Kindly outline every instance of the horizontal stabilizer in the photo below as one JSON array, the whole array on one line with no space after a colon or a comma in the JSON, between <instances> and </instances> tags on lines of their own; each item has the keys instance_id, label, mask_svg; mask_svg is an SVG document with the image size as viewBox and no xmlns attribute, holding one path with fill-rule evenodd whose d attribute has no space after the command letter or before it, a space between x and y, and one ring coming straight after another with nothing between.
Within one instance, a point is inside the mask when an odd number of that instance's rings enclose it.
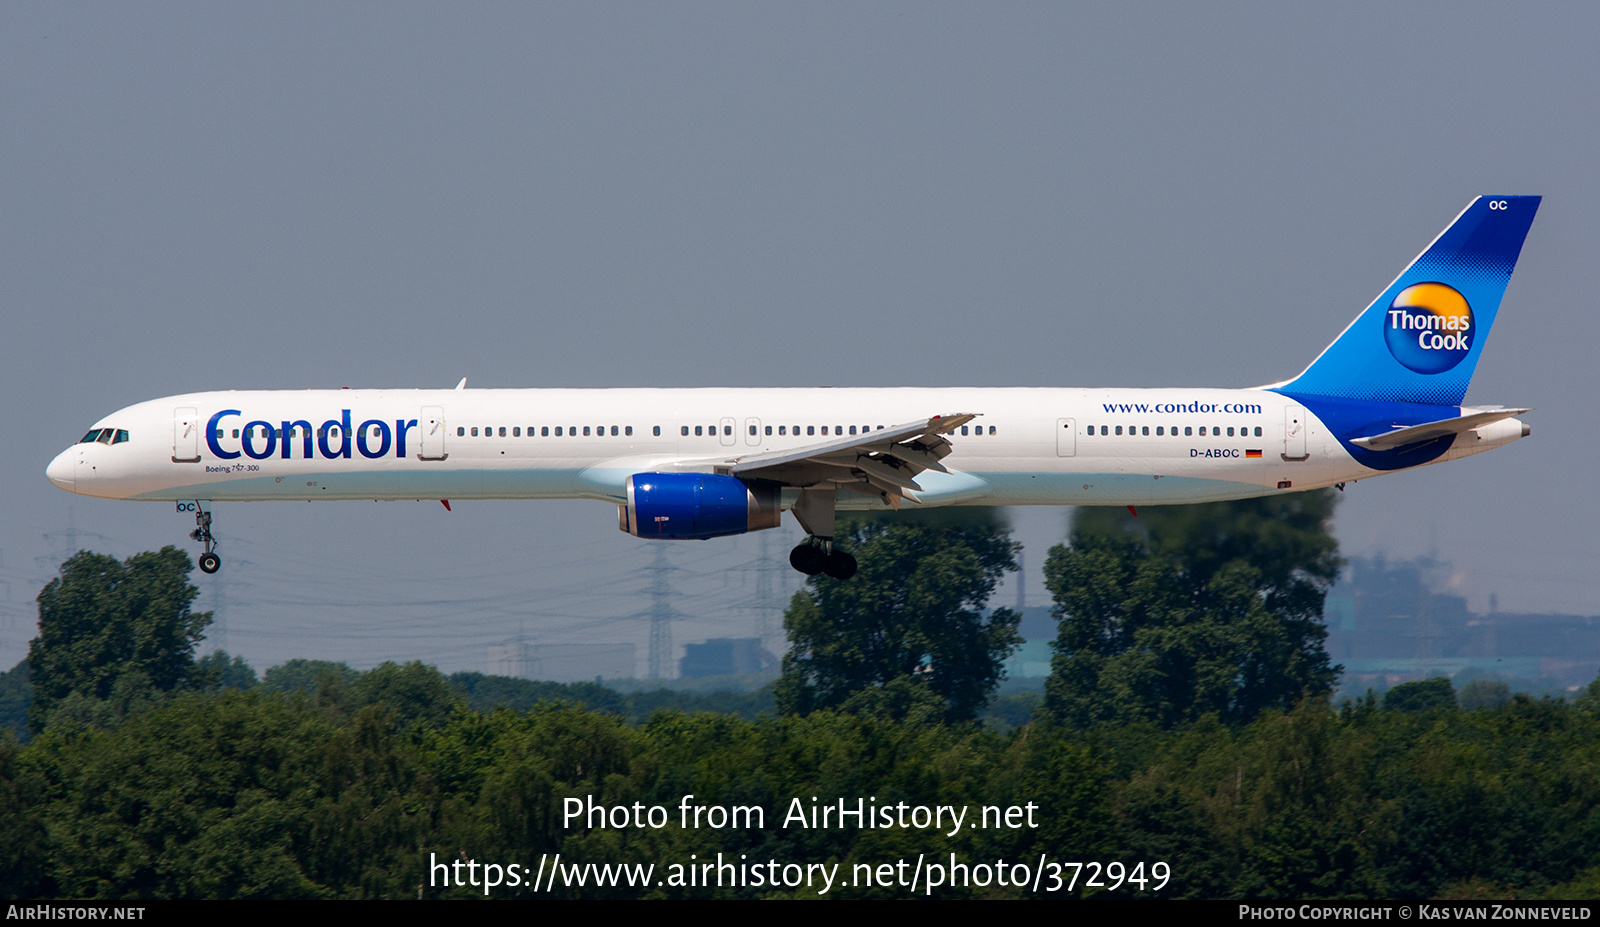
<instances>
[{"instance_id":1,"label":"horizontal stabilizer","mask_svg":"<svg viewBox=\"0 0 1600 927\"><path fill-rule=\"evenodd\" d=\"M1500 408L1475 411L1458 417L1397 429L1381 435L1351 439L1351 443L1373 450L1388 450L1464 433L1491 423L1533 411L1529 408Z\"/></svg>"}]
</instances>

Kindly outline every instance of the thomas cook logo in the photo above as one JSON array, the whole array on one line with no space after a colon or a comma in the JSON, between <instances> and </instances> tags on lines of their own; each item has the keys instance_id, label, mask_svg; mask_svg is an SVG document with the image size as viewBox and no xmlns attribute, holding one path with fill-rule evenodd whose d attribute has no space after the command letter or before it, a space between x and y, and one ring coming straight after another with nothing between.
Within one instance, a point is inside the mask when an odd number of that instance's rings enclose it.
<instances>
[{"instance_id":1,"label":"thomas cook logo","mask_svg":"<svg viewBox=\"0 0 1600 927\"><path fill-rule=\"evenodd\" d=\"M1428 282L1408 286L1396 296L1387 312L1384 333L1387 345L1393 357L1410 370L1424 374L1437 374L1451 369L1458 365L1471 349L1475 332L1474 317L1467 300L1455 289L1442 283Z\"/></svg>"}]
</instances>

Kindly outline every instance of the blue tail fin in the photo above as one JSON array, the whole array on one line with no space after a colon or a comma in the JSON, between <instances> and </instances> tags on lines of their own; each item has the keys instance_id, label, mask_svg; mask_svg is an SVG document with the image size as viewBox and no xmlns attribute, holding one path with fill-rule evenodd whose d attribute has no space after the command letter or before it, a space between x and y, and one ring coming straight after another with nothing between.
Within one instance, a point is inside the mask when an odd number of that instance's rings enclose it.
<instances>
[{"instance_id":1,"label":"blue tail fin","mask_svg":"<svg viewBox=\"0 0 1600 927\"><path fill-rule=\"evenodd\" d=\"M1541 198L1537 196L1483 196L1476 198L1436 240L1299 376L1275 388L1280 391L1354 399L1422 403L1447 406L1459 405L1465 393Z\"/></svg>"}]
</instances>

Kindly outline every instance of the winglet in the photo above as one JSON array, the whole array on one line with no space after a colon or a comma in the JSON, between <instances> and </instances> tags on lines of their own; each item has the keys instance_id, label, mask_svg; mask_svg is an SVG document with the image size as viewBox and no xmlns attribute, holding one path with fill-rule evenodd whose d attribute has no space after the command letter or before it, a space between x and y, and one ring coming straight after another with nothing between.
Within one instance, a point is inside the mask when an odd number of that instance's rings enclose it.
<instances>
[{"instance_id":1,"label":"winglet","mask_svg":"<svg viewBox=\"0 0 1600 927\"><path fill-rule=\"evenodd\" d=\"M466 377L463 377L458 383L454 389L457 390L464 390L466 385L467 379Z\"/></svg>"}]
</instances>

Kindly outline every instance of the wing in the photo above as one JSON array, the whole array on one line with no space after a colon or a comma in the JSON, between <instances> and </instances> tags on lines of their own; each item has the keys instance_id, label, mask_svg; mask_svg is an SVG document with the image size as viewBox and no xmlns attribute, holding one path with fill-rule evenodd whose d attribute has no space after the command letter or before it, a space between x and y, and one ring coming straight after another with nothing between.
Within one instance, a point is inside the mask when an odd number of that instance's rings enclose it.
<instances>
[{"instance_id":1,"label":"wing","mask_svg":"<svg viewBox=\"0 0 1600 927\"><path fill-rule=\"evenodd\" d=\"M1499 408L1479 411L1445 420L1396 429L1384 434L1353 439L1351 443L1374 450L1387 450L1462 433L1498 421L1531 411L1529 408Z\"/></svg>"},{"instance_id":2,"label":"wing","mask_svg":"<svg viewBox=\"0 0 1600 927\"><path fill-rule=\"evenodd\" d=\"M903 497L916 501L914 493L921 490L914 477L926 470L949 472L940 461L954 449L946 436L978 415L965 413L932 417L921 421L838 439L790 451L744 456L716 467L716 471L748 479L768 480L796 487L821 487L845 489L881 498L886 503L897 507Z\"/></svg>"}]
</instances>

